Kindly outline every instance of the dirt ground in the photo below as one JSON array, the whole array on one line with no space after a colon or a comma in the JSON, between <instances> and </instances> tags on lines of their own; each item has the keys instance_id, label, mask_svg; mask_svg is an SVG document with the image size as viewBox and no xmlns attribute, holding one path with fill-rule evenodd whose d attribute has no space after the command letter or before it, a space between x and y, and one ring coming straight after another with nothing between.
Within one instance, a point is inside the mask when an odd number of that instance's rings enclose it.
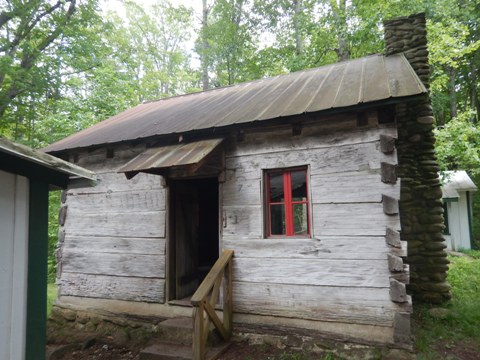
<instances>
[{"instance_id":1,"label":"dirt ground","mask_svg":"<svg viewBox=\"0 0 480 360\"><path fill-rule=\"evenodd\" d=\"M138 360L142 346L130 346L128 347L116 345L107 339L102 339L91 343L88 347L82 350L78 347L73 347L67 348L53 358L52 360ZM323 358L319 355L311 354L307 355L287 349L281 349L268 345L251 345L246 342L234 342L227 351L218 360L242 360L279 359L287 354L292 354L291 359L300 360L314 360ZM46 352L51 352L60 349L64 349L64 345L49 345Z\"/></svg>"},{"instance_id":2,"label":"dirt ground","mask_svg":"<svg viewBox=\"0 0 480 360\"><path fill-rule=\"evenodd\" d=\"M114 343L107 338L92 341L84 350L72 345L64 350L63 354L59 354L53 357L52 360L139 360L139 354L143 346L136 345L128 346L121 346ZM324 355L312 353L303 353L286 348L282 349L269 345L252 345L245 342L234 342L228 350L218 360L319 360L324 359ZM479 353L478 344L466 342L457 343L450 341L439 341L436 345L435 350L439 356L438 360L479 360ZM62 348L62 350L64 345L48 345L47 351L51 351ZM341 359L337 357L326 357L329 359Z\"/></svg>"},{"instance_id":3,"label":"dirt ground","mask_svg":"<svg viewBox=\"0 0 480 360\"><path fill-rule=\"evenodd\" d=\"M468 341L449 341L446 340L437 342L435 349L437 353L441 356L441 359L464 360L473 360L480 359L480 344L476 342Z\"/></svg>"}]
</instances>

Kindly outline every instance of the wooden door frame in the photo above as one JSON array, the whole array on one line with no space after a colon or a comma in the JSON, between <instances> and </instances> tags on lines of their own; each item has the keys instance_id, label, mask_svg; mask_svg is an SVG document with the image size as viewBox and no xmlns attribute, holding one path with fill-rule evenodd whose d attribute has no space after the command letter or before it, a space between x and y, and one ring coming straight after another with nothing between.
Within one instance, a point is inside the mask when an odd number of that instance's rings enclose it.
<instances>
[{"instance_id":1,"label":"wooden door frame","mask_svg":"<svg viewBox=\"0 0 480 360\"><path fill-rule=\"evenodd\" d=\"M167 212L166 217L166 236L165 259L166 263L165 284L165 295L166 302L176 300L176 283L175 279L176 275L176 253L175 234L174 215L175 185L177 181L188 180L194 181L208 178L217 180L218 202L217 206L218 210L217 216L218 220L218 247L219 251L218 255L220 255L223 246L222 241L222 230L223 226L222 209L222 182L220 176L206 176L202 177L189 177L169 178L166 182L166 208Z\"/></svg>"}]
</instances>

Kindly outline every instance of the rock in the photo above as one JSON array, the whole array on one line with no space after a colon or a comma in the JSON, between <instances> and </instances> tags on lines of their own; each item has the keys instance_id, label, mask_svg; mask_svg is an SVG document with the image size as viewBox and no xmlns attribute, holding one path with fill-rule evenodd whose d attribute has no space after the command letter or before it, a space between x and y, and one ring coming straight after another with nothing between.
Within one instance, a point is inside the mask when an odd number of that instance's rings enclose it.
<instances>
[{"instance_id":1,"label":"rock","mask_svg":"<svg viewBox=\"0 0 480 360\"><path fill-rule=\"evenodd\" d=\"M62 310L63 316L67 321L75 321L77 315L75 311L68 309Z\"/></svg>"},{"instance_id":2,"label":"rock","mask_svg":"<svg viewBox=\"0 0 480 360\"><path fill-rule=\"evenodd\" d=\"M89 317L88 313L80 312L78 313L77 314L76 321L82 324L86 324L89 320L90 317Z\"/></svg>"},{"instance_id":3,"label":"rock","mask_svg":"<svg viewBox=\"0 0 480 360\"><path fill-rule=\"evenodd\" d=\"M90 323L91 323L96 326L99 325L102 321L102 319L100 317L96 316L90 315Z\"/></svg>"},{"instance_id":4,"label":"rock","mask_svg":"<svg viewBox=\"0 0 480 360\"><path fill-rule=\"evenodd\" d=\"M438 307L434 308L432 308L428 310L428 314L433 318L442 320L447 318L450 315L451 311L447 309Z\"/></svg>"},{"instance_id":5,"label":"rock","mask_svg":"<svg viewBox=\"0 0 480 360\"><path fill-rule=\"evenodd\" d=\"M85 331L89 332L93 332L95 331L97 327L94 323L90 322L89 321L86 325L85 323Z\"/></svg>"},{"instance_id":6,"label":"rock","mask_svg":"<svg viewBox=\"0 0 480 360\"><path fill-rule=\"evenodd\" d=\"M433 124L434 121L433 116L421 116L417 118L417 121L421 124Z\"/></svg>"}]
</instances>

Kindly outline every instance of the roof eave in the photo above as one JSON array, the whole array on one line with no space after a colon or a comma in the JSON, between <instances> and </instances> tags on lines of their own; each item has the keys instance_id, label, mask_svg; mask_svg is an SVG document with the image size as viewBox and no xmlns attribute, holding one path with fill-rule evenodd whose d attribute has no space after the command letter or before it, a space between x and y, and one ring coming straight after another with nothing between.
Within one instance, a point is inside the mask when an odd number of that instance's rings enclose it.
<instances>
[{"instance_id":1,"label":"roof eave","mask_svg":"<svg viewBox=\"0 0 480 360\"><path fill-rule=\"evenodd\" d=\"M393 97L371 102L367 102L345 107L328 109L314 112L309 112L283 117L260 121L256 119L246 122L236 124L232 124L219 127L212 127L192 130L187 132L174 132L167 134L160 134L152 135L147 137L130 139L126 140L98 143L85 146L80 146L64 148L56 148L51 145L41 150L49 154L56 155L87 150L104 146L117 146L121 144L144 141L155 138L162 137L168 138L171 137L176 137L181 134L186 135L196 133L207 133L215 129L215 136L219 136L223 131L228 131L232 129L243 128L250 128L260 126L269 126L272 122L292 118L298 121L298 116L309 116L315 114L320 114L325 116L354 111L362 111L366 109L382 106L393 105L398 103L414 101L426 95L429 92L424 88L424 92L409 96L399 97Z\"/></svg>"},{"instance_id":2,"label":"roof eave","mask_svg":"<svg viewBox=\"0 0 480 360\"><path fill-rule=\"evenodd\" d=\"M68 177L71 184L74 184L80 181L85 185L86 184L94 185L97 179L96 174L93 172L78 166L70 163L39 150L32 149L24 145L13 142L3 138L0 138L0 152L20 160L35 164L56 173Z\"/></svg>"}]
</instances>

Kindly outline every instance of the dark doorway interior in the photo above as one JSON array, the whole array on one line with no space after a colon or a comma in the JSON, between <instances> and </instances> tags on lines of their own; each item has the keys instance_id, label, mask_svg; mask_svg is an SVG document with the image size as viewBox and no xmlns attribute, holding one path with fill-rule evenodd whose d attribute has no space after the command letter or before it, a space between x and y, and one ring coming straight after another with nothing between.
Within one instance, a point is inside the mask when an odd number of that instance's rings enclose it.
<instances>
[{"instance_id":1,"label":"dark doorway interior","mask_svg":"<svg viewBox=\"0 0 480 360\"><path fill-rule=\"evenodd\" d=\"M189 298L195 291L217 259L219 252L219 239L218 218L219 214L218 183L217 178L208 178L206 179L176 180L171 183L171 198L170 209L172 216L171 220L170 253L170 275L169 280L170 300Z\"/></svg>"}]
</instances>

